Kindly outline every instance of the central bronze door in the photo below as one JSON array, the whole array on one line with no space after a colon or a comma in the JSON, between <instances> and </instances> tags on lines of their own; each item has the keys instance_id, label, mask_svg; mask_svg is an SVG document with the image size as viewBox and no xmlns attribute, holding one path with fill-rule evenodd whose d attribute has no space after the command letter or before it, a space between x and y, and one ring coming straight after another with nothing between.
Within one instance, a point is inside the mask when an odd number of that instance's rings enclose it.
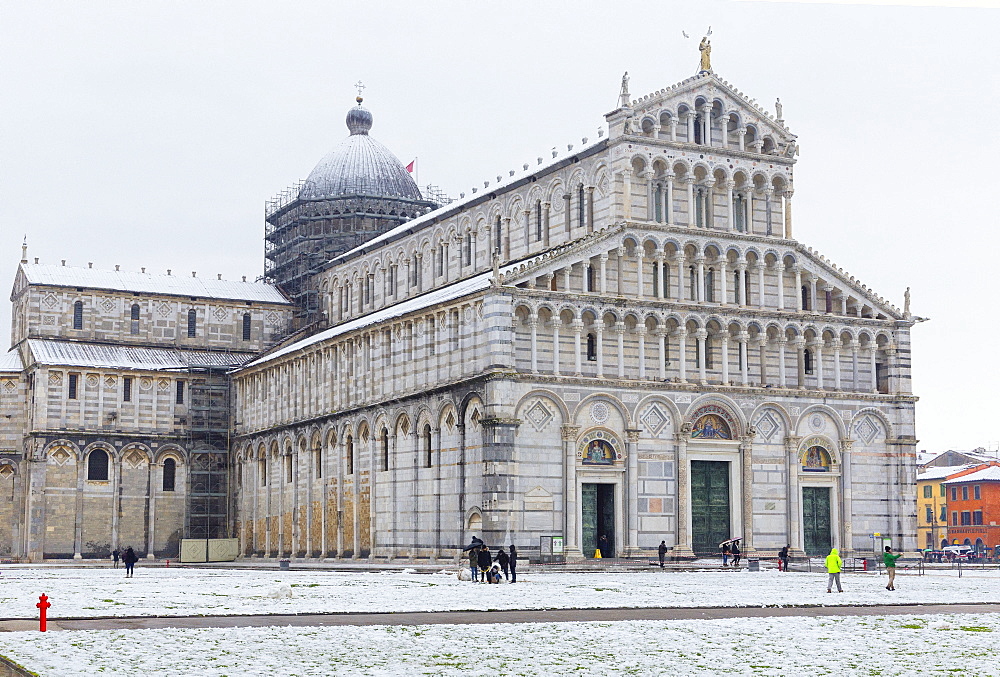
<instances>
[{"instance_id":1,"label":"central bronze door","mask_svg":"<svg viewBox=\"0 0 1000 677\"><path fill-rule=\"evenodd\" d=\"M731 534L729 487L729 461L691 461L690 477L691 482L692 548L697 555L715 555L720 552L719 543L737 534Z\"/></svg>"}]
</instances>

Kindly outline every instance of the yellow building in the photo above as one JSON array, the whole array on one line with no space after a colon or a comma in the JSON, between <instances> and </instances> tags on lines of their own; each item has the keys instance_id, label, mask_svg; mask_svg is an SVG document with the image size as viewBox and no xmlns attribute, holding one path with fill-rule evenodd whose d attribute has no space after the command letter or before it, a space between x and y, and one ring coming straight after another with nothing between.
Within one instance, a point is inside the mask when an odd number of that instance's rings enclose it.
<instances>
[{"instance_id":1,"label":"yellow building","mask_svg":"<svg viewBox=\"0 0 1000 677\"><path fill-rule=\"evenodd\" d=\"M948 539L947 501L945 480L972 472L985 464L972 464L956 466L927 467L925 471L918 473L916 485L917 493L917 542L920 549L938 550L950 543Z\"/></svg>"}]
</instances>

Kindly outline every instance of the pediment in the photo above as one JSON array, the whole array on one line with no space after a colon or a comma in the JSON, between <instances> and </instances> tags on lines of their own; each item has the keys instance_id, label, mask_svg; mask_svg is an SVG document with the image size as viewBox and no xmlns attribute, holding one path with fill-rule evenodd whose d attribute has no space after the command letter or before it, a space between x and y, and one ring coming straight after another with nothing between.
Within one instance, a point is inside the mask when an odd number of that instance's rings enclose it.
<instances>
[{"instance_id":1,"label":"pediment","mask_svg":"<svg viewBox=\"0 0 1000 677\"><path fill-rule=\"evenodd\" d=\"M673 85L633 100L628 108L619 108L606 115L612 138L624 132L624 120L629 117L636 133L641 133L645 122L660 124L671 117L680 116L704 103L711 103L716 110L736 116L737 124L743 126L753 126L761 138L770 136L779 148L785 147L796 139L795 135L771 112L714 73L701 73Z\"/></svg>"}]
</instances>

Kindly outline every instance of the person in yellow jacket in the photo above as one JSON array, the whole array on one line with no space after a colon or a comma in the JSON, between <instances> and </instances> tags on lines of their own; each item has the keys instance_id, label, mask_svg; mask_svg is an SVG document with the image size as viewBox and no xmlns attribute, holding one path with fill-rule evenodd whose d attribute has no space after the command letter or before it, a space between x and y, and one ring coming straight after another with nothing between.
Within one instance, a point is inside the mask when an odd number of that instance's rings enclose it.
<instances>
[{"instance_id":1,"label":"person in yellow jacket","mask_svg":"<svg viewBox=\"0 0 1000 677\"><path fill-rule=\"evenodd\" d=\"M837 548L832 548L829 555L826 557L825 561L828 574L828 593L832 592L833 583L836 582L837 588L839 593L843 592L840 579L840 574L843 563Z\"/></svg>"}]
</instances>

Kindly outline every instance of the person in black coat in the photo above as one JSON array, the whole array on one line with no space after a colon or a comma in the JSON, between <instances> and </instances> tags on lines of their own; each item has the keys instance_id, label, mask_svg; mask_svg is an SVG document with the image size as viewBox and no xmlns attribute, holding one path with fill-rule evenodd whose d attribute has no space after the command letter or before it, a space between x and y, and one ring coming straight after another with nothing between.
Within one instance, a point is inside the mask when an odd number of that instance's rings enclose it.
<instances>
[{"instance_id":1,"label":"person in black coat","mask_svg":"<svg viewBox=\"0 0 1000 677\"><path fill-rule=\"evenodd\" d=\"M659 564L662 569L665 565L665 556L667 551L667 547L665 544L665 540L661 540L658 550Z\"/></svg>"},{"instance_id":2,"label":"person in black coat","mask_svg":"<svg viewBox=\"0 0 1000 677\"><path fill-rule=\"evenodd\" d=\"M488 582L488 575L493 561L487 546L485 544L480 547L478 555L478 563L483 582Z\"/></svg>"},{"instance_id":3,"label":"person in black coat","mask_svg":"<svg viewBox=\"0 0 1000 677\"><path fill-rule=\"evenodd\" d=\"M509 548L509 566L511 577L510 583L516 583L516 571L517 553L515 545L511 544Z\"/></svg>"},{"instance_id":4,"label":"person in black coat","mask_svg":"<svg viewBox=\"0 0 1000 677\"><path fill-rule=\"evenodd\" d=\"M504 576L505 580L509 580L509 565L510 559L508 555L501 547L496 557L496 561L499 565Z\"/></svg>"},{"instance_id":5,"label":"person in black coat","mask_svg":"<svg viewBox=\"0 0 1000 677\"><path fill-rule=\"evenodd\" d=\"M116 549L112 551L113 565L114 568L118 568L120 557L120 550Z\"/></svg>"},{"instance_id":6,"label":"person in black coat","mask_svg":"<svg viewBox=\"0 0 1000 677\"><path fill-rule=\"evenodd\" d=\"M132 547L127 547L122 557L122 560L125 566L126 573L126 577L132 577L135 563L138 561L138 557Z\"/></svg>"},{"instance_id":7,"label":"person in black coat","mask_svg":"<svg viewBox=\"0 0 1000 677\"><path fill-rule=\"evenodd\" d=\"M779 564L779 568L781 571L788 572L789 551L788 553L789 547L790 546L786 545L780 550L778 554Z\"/></svg>"},{"instance_id":8,"label":"person in black coat","mask_svg":"<svg viewBox=\"0 0 1000 677\"><path fill-rule=\"evenodd\" d=\"M731 545L732 564L734 568L738 568L741 554L741 552L737 542L733 542L732 547Z\"/></svg>"}]
</instances>

